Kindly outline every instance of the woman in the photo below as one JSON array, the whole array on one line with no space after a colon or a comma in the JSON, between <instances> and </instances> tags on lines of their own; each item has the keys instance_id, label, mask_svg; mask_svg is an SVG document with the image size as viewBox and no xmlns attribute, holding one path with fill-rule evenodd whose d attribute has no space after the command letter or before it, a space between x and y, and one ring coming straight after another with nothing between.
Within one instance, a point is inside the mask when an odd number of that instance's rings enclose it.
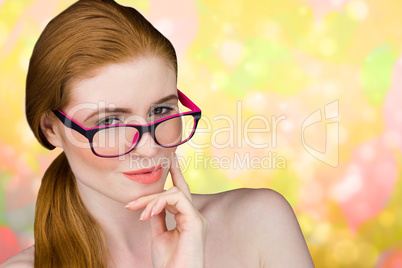
<instances>
[{"instance_id":1,"label":"woman","mask_svg":"<svg viewBox=\"0 0 402 268\"><path fill-rule=\"evenodd\" d=\"M63 152L54 161L45 173L37 199L34 231L35 245L8 259L1 267L314 267L294 213L287 202L280 194L268 189L242 189L211 195L192 195L180 171L175 154L176 147L192 137L202 111L177 88L177 61L175 51L170 42L134 9L121 6L111 0L83 0L74 4L51 21L38 40L31 58L26 85L26 113L28 122L39 142L48 149L63 148ZM168 171L170 171L174 187L163 192ZM179 102L191 110L184 113L178 112Z\"/></svg>"}]
</instances>

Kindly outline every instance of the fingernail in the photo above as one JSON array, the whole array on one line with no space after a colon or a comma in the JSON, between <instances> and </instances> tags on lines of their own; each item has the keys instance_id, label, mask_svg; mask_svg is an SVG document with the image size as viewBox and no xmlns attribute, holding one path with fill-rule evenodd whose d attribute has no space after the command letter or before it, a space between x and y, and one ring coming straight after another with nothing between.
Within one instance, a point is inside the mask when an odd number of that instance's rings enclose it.
<instances>
[{"instance_id":1,"label":"fingernail","mask_svg":"<svg viewBox=\"0 0 402 268\"><path fill-rule=\"evenodd\" d=\"M125 207L127 209L133 204L136 202L134 201L132 201L128 203Z\"/></svg>"},{"instance_id":2,"label":"fingernail","mask_svg":"<svg viewBox=\"0 0 402 268\"><path fill-rule=\"evenodd\" d=\"M151 218L154 214L154 212L156 208L156 205L155 205L152 210L151 214Z\"/></svg>"},{"instance_id":3,"label":"fingernail","mask_svg":"<svg viewBox=\"0 0 402 268\"><path fill-rule=\"evenodd\" d=\"M141 213L140 218L139 220L142 221L145 213L145 210Z\"/></svg>"}]
</instances>

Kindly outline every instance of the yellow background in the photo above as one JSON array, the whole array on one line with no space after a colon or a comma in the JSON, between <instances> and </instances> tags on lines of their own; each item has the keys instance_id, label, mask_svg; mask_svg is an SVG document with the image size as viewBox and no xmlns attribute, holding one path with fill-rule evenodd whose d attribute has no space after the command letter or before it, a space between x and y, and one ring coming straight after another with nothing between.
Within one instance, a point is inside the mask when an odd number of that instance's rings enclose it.
<instances>
[{"instance_id":1,"label":"yellow background","mask_svg":"<svg viewBox=\"0 0 402 268\"><path fill-rule=\"evenodd\" d=\"M194 193L210 193L242 187L271 188L281 193L292 205L300 223L316 267L402 267L402 177L401 173L402 149L402 1L396 0L207 0L203 1L175 0L126 1L119 3L136 7L163 33L173 42L179 57L179 88L202 109L204 116L194 142L208 144L203 148L195 148L194 143L179 147L185 177ZM29 58L36 40L47 22L73 2L65 0L0 0L0 261L33 243L34 205L42 174L59 151L49 152L39 146L31 133L24 116L24 86ZM317 111L323 119L303 129L303 123ZM326 118L330 103L337 105L334 118ZM322 161L305 148L312 148L328 157ZM266 128L260 133L243 134L244 129ZM270 144L261 149L246 143L247 137L255 144ZM234 165L240 159L246 159L244 166ZM260 118L266 118L270 124L269 130ZM324 132L330 124L336 131ZM276 117L277 129L272 128Z\"/></svg>"}]
</instances>

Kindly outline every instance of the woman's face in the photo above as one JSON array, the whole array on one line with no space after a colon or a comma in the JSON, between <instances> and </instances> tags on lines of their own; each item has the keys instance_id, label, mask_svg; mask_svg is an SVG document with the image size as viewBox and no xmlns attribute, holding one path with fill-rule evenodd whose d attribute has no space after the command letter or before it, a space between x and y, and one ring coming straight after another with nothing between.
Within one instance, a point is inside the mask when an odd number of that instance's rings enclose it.
<instances>
[{"instance_id":1,"label":"woman's face","mask_svg":"<svg viewBox=\"0 0 402 268\"><path fill-rule=\"evenodd\" d=\"M65 114L81 125L88 128L105 125L120 124L146 124L160 118L154 116L165 113L172 109L178 109L176 72L166 61L156 57L142 57L126 63L110 64L96 70L91 77L83 79L70 81L70 103L62 109ZM164 148L157 145L152 138L149 132L144 134L134 150L123 156L112 158L104 158L94 155L89 146L88 140L77 132L66 127L59 121L57 125L60 135L62 145L76 179L80 191L86 202L104 202L105 198L124 204L144 195L160 192L163 188L169 168L169 162L176 148ZM162 168L152 174L128 175L127 172L136 173L139 169L150 168L162 164ZM169 96L167 100L159 101Z\"/></svg>"}]
</instances>

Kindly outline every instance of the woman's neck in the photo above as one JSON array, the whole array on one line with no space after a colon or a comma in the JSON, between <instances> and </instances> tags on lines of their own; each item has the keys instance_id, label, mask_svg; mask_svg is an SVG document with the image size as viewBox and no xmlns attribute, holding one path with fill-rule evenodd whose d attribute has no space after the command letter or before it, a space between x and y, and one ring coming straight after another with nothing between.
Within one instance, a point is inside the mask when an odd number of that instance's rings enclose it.
<instances>
[{"instance_id":1,"label":"woman's neck","mask_svg":"<svg viewBox=\"0 0 402 268\"><path fill-rule=\"evenodd\" d=\"M109 252L113 255L113 252L142 252L145 247L147 251L150 252L150 243L149 238L150 228L149 221L145 222L139 221L142 210L136 211L131 211L124 208L124 204L101 194L83 184L78 183L80 194L86 207L103 232Z\"/></svg>"}]
</instances>

